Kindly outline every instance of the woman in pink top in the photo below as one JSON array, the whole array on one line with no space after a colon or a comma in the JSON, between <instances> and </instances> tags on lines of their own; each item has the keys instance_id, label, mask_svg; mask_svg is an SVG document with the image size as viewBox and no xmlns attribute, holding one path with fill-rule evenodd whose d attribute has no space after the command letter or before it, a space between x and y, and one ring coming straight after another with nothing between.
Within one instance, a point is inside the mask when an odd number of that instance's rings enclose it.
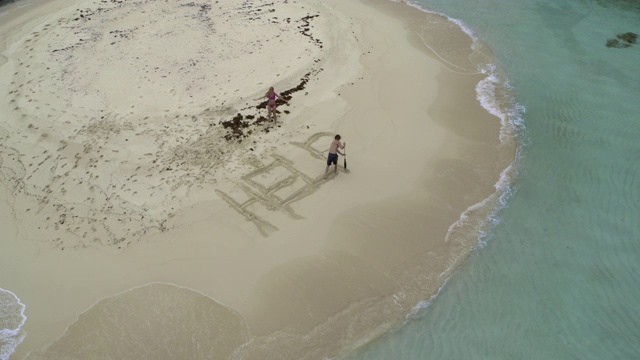
<instances>
[{"instance_id":1,"label":"woman in pink top","mask_svg":"<svg viewBox=\"0 0 640 360\"><path fill-rule=\"evenodd\" d=\"M254 100L259 100L264 98L268 99L267 103L268 117L270 120L274 120L275 121L277 116L276 113L276 98L277 98L283 101L288 104L288 102L282 97L274 91L274 87L270 87L267 93L263 96L259 98L258 98Z\"/></svg>"}]
</instances>

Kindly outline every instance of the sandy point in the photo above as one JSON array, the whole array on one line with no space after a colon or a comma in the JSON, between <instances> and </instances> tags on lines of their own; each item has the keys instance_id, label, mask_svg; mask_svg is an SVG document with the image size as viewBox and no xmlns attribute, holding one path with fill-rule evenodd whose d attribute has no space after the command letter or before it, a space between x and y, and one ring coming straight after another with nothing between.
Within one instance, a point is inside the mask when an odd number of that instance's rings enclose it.
<instances>
[{"instance_id":1,"label":"sandy point","mask_svg":"<svg viewBox=\"0 0 640 360\"><path fill-rule=\"evenodd\" d=\"M46 1L18 16L10 12L0 29L2 43L0 131L0 179L2 183L2 223L8 237L0 246L3 287L15 293L27 307L26 337L15 353L16 358L92 358L88 349L98 349L109 357L122 357L127 346L112 340L113 330L125 326L133 335L147 316L188 329L229 329L230 343L207 343L208 354L199 353L205 340L172 344L189 358L316 358L338 355L396 325L416 304L432 295L470 251L485 214L496 194L494 186L513 155L511 147L500 142L501 121L487 113L476 100L475 85L486 76L477 72L469 38L445 20L402 4L385 1L174 1L81 1L69 5ZM338 172L323 180L328 146L337 132L347 142L348 169L340 158ZM278 100L278 121L268 121L265 94L271 85L288 103ZM160 346L177 333L160 331L153 336L133 337L138 344ZM170 309L173 303L183 317L165 317L163 311L145 313L142 309ZM161 353L135 353L135 358L171 356ZM136 317L122 309L123 304L136 304ZM207 313L206 322L192 317L197 312ZM94 334L80 347L82 333ZM143 287L158 282L177 285Z\"/></svg>"}]
</instances>

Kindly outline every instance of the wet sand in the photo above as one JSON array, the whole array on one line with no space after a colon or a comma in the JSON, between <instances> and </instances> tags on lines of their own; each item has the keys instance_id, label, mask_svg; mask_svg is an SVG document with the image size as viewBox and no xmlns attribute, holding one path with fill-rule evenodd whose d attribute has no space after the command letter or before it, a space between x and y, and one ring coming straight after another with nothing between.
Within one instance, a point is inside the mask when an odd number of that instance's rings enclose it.
<instances>
[{"instance_id":1,"label":"wet sand","mask_svg":"<svg viewBox=\"0 0 640 360\"><path fill-rule=\"evenodd\" d=\"M470 61L470 38L443 19L397 3L382 1L284 1L278 2L110 2L96 4L79 0L70 8L51 1L0 26L4 64L0 66L3 106L0 133L3 226L8 237L0 244L2 287L15 293L27 307L26 337L14 357L47 358L229 358L233 354L244 359L315 358L335 356L398 325L417 304L433 295L473 248L477 231L496 195L494 185L514 154L510 146L499 141L501 122L481 108L473 88L484 78ZM347 142L348 167L323 180L326 150L336 132ZM262 96L271 85L290 102L279 105L278 123L268 122ZM148 336L150 328L139 325L153 318L163 330ZM194 330L196 342L176 338Z\"/></svg>"}]
</instances>

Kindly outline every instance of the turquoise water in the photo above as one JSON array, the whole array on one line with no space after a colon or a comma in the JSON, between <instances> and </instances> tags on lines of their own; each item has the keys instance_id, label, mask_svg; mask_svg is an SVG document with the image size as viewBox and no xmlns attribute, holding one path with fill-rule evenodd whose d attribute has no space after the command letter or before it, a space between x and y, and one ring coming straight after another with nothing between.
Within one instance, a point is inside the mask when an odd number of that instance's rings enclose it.
<instances>
[{"instance_id":1,"label":"turquoise water","mask_svg":"<svg viewBox=\"0 0 640 360\"><path fill-rule=\"evenodd\" d=\"M417 0L418 4L460 21L495 52L498 69L508 78L515 101L526 109L522 116L526 129L519 128L520 153L516 163L518 172L506 207L499 211L499 222L460 271L455 274L433 302L418 318L352 355L353 359L640 359L640 149L640 44L621 50L605 47L606 40L626 31L640 34L640 3L636 1L478 0Z\"/></svg>"}]
</instances>

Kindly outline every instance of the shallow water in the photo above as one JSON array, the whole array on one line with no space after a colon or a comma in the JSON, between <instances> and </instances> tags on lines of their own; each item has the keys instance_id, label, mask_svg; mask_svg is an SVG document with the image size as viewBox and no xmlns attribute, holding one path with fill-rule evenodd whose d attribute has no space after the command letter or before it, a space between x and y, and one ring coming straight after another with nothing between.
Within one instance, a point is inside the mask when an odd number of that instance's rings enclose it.
<instances>
[{"instance_id":1,"label":"shallow water","mask_svg":"<svg viewBox=\"0 0 640 360\"><path fill-rule=\"evenodd\" d=\"M640 33L640 13L637 2L626 1L474 0L418 0L422 6L459 20L494 51L499 71L508 78L514 103L526 107L523 118L526 129L520 127L518 137L520 151L516 164L517 174L507 206L499 212L498 223L459 272L453 276L439 295L420 317L351 355L354 359L640 359L640 311L636 303L640 297L640 224L640 166L638 162L640 126L640 70L640 45L622 49L606 48L606 40L626 32Z\"/></svg>"},{"instance_id":2,"label":"shallow water","mask_svg":"<svg viewBox=\"0 0 640 360\"><path fill-rule=\"evenodd\" d=\"M26 334L22 328L26 320L26 316L24 315L25 305L21 303L18 297L11 292L0 288L0 360L7 360L14 353L15 349L23 340Z\"/></svg>"},{"instance_id":3,"label":"shallow water","mask_svg":"<svg viewBox=\"0 0 640 360\"><path fill-rule=\"evenodd\" d=\"M249 337L247 326L238 313L193 290L163 283L154 283L135 288L102 300L80 315L62 336L44 350L30 353L27 359L33 360L74 359L228 359L236 348L247 341Z\"/></svg>"}]
</instances>

